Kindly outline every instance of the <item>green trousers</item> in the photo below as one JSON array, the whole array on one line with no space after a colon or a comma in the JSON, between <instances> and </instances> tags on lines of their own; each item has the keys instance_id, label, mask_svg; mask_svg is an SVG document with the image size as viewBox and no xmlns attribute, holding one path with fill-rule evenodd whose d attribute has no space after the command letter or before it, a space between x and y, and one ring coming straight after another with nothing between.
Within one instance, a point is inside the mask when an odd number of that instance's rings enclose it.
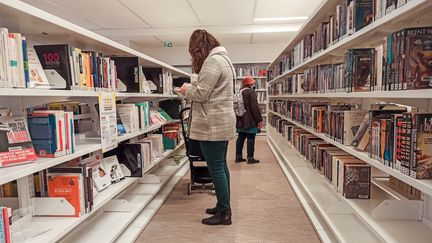
<instances>
[{"instance_id":1,"label":"green trousers","mask_svg":"<svg viewBox=\"0 0 432 243\"><path fill-rule=\"evenodd\" d=\"M230 208L230 176L227 164L226 157L227 157L228 141L200 141L200 146L208 167L209 171L214 183L217 200L216 208L220 211Z\"/></svg>"}]
</instances>

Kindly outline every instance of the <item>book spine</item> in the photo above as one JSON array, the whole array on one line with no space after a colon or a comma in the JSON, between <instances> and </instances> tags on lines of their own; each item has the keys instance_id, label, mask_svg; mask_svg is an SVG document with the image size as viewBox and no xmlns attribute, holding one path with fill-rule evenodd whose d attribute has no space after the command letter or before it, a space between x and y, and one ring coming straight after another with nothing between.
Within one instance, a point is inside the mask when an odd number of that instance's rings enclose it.
<instances>
[{"instance_id":1,"label":"book spine","mask_svg":"<svg viewBox=\"0 0 432 243\"><path fill-rule=\"evenodd\" d=\"M11 212L10 208L3 207L2 209L3 213L4 230L5 238L5 243L12 243L11 234L10 225L11 221L10 223Z\"/></svg>"},{"instance_id":2,"label":"book spine","mask_svg":"<svg viewBox=\"0 0 432 243\"><path fill-rule=\"evenodd\" d=\"M412 121L411 148L412 153L411 151L410 167L410 171L409 175L413 178L417 178L416 170L417 164L417 156L416 156L418 133L418 123L419 123L418 119L418 115L414 114L413 115L411 119Z\"/></svg>"},{"instance_id":3,"label":"book spine","mask_svg":"<svg viewBox=\"0 0 432 243\"><path fill-rule=\"evenodd\" d=\"M29 69L28 56L27 45L27 41L25 37L22 37L22 43L23 65L25 81L25 87L27 88L29 87L30 79Z\"/></svg>"}]
</instances>

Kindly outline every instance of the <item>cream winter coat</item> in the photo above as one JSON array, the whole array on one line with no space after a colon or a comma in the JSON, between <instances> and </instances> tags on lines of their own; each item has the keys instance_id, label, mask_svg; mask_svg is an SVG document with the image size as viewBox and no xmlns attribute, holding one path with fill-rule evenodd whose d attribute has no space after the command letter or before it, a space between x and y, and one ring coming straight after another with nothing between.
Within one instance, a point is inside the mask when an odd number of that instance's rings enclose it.
<instances>
[{"instance_id":1,"label":"cream winter coat","mask_svg":"<svg viewBox=\"0 0 432 243\"><path fill-rule=\"evenodd\" d=\"M233 87L234 83L233 76L235 76L234 70L231 62L227 56L227 52L224 47L219 46L211 50L209 55L204 62L196 83L193 82L191 87L187 91L185 95L187 99L192 101L191 123L189 130L189 138L202 141L227 141L231 139L235 136L235 130L236 118L233 106Z\"/></svg>"}]
</instances>

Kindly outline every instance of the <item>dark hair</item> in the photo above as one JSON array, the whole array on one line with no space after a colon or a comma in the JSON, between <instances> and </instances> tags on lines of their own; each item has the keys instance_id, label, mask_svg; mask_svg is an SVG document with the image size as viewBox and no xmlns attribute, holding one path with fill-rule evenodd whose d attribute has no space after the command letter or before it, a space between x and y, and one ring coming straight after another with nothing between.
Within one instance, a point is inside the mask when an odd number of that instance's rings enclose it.
<instances>
[{"instance_id":1,"label":"dark hair","mask_svg":"<svg viewBox=\"0 0 432 243\"><path fill-rule=\"evenodd\" d=\"M216 38L209 33L205 30L198 29L193 32L190 38L189 45L189 52L192 57L192 72L199 73L205 60L208 56L211 50L216 47L221 45L216 39Z\"/></svg>"}]
</instances>

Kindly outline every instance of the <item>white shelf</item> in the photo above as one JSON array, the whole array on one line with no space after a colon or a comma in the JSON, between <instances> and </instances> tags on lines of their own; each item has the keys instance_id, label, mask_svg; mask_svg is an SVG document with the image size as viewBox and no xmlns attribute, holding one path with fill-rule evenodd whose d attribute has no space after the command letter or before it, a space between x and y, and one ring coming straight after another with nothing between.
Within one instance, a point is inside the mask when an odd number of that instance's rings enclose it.
<instances>
[{"instance_id":1,"label":"white shelf","mask_svg":"<svg viewBox=\"0 0 432 243\"><path fill-rule=\"evenodd\" d=\"M362 200L346 199L336 192L328 182L307 162L298 153L274 128L271 128L269 138L273 146L284 159L284 161L288 166L312 200L320 210L327 222L341 242L367 242L367 240L356 237L370 237L371 242L409 242L416 243L429 242L432 237L432 230L424 223L418 220L400 219L375 219L372 215L375 208L386 200L405 200L403 197L386 186L383 180L373 179L371 189L371 199L367 200ZM348 218L345 222L349 227L338 225L339 221L338 217L342 216ZM411 229L410 234L406 234L406 229ZM370 235L363 235L368 232ZM279 147L283 146L283 151ZM336 213L338 216L331 215Z\"/></svg>"},{"instance_id":2,"label":"white shelf","mask_svg":"<svg viewBox=\"0 0 432 243\"><path fill-rule=\"evenodd\" d=\"M255 79L265 79L268 77L264 76L256 76L251 78ZM236 77L236 79L243 79L247 77L245 76L241 76L243 77Z\"/></svg>"},{"instance_id":3,"label":"white shelf","mask_svg":"<svg viewBox=\"0 0 432 243\"><path fill-rule=\"evenodd\" d=\"M360 30L332 45L326 49L314 54L313 56L302 63L287 71L270 81L269 82L270 84L296 72L300 72L311 66L314 66L327 60L325 59L331 59L334 55L339 56L343 56L345 51L350 48L357 47L373 46L375 43L379 43L379 40L390 32L397 31L404 28L406 22L413 23L414 19L418 21L428 16L430 10L426 7L430 6L431 2L427 0L413 0L370 24ZM319 22L315 20L316 16L312 16L313 21L306 23L304 28L299 32L298 36L293 39L285 50L284 52L293 49L295 45L299 42L301 38L311 31L312 26L308 26L311 25L318 26ZM316 14L320 18L333 12L336 10L337 1L329 0L324 4L323 4ZM269 66L270 67L275 64L277 59L278 61L282 54ZM323 12L325 11L332 11L330 12Z\"/></svg>"},{"instance_id":4,"label":"white shelf","mask_svg":"<svg viewBox=\"0 0 432 243\"><path fill-rule=\"evenodd\" d=\"M133 184L137 182L139 178L137 177L126 177L126 178L117 183L115 183L103 191L99 193L95 199L93 209L89 214L85 214L78 218L72 217L34 217L31 219L31 223L28 227L30 228L35 227L45 227L51 230L27 240L32 243L41 242L39 243L56 242L60 240L77 228L85 224L87 226L88 219L90 219L99 214L98 210L103 208L108 202L124 191ZM181 148L183 144L180 144L176 149L165 152L163 156L154 163L154 166L167 158L175 151ZM14 232L13 236L16 237L14 242L22 242L20 239L24 233L18 232ZM155 184L138 184L141 186L151 186ZM144 206L140 205L136 208L141 210ZM96 227L101 227L105 224L99 224L101 225ZM132 204L137 204L134 200ZM162 166L160 170L165 169ZM167 167L175 167L173 166L164 166ZM182 161L183 165L186 161ZM131 219L127 222L131 223ZM156 185L161 186L161 183ZM120 218L118 222L122 221ZM97 219L100 216L96 216Z\"/></svg>"},{"instance_id":5,"label":"white shelf","mask_svg":"<svg viewBox=\"0 0 432 243\"><path fill-rule=\"evenodd\" d=\"M349 93L345 92L321 93L302 94L284 95L269 95L269 99L291 99L324 98L344 98L342 99L351 98L353 99L358 98L379 98L396 99L405 98L409 99L424 98L432 98L432 89L424 89L422 90L412 90L390 91L381 91L359 92L353 92Z\"/></svg>"},{"instance_id":6,"label":"white shelf","mask_svg":"<svg viewBox=\"0 0 432 243\"><path fill-rule=\"evenodd\" d=\"M0 88L0 96L9 97L94 97L98 98L100 91L90 91L68 90L60 90L38 89L14 88ZM129 98L147 98L151 99L156 98L168 98L177 99L180 97L177 95L153 94L135 93L130 93L116 92L116 97Z\"/></svg>"},{"instance_id":7,"label":"white shelf","mask_svg":"<svg viewBox=\"0 0 432 243\"><path fill-rule=\"evenodd\" d=\"M318 133L315 130L297 122L289 118L285 117L278 113L269 110L269 112L282 118L305 130L314 135L331 144L352 155L374 167L418 189L424 193L432 196L432 180L419 180L403 174L397 170L393 169L374 159L370 158L367 152L363 152L357 150L351 146L347 146L335 141L324 134Z\"/></svg>"},{"instance_id":8,"label":"white shelf","mask_svg":"<svg viewBox=\"0 0 432 243\"><path fill-rule=\"evenodd\" d=\"M1 20L10 24L6 26L13 32L19 32L24 34L30 41L38 43L68 43L80 48L101 52L107 56L111 55L124 56L138 56L143 65L158 66L166 68L181 76L190 76L189 74L179 69L137 51L79 26L18 0L0 0L1 7L0 12Z\"/></svg>"},{"instance_id":9,"label":"white shelf","mask_svg":"<svg viewBox=\"0 0 432 243\"><path fill-rule=\"evenodd\" d=\"M75 153L55 158L39 158L34 162L30 162L27 164L8 167L0 168L0 185L23 177L54 166L90 153L97 151L101 149L101 144L99 139L87 139L85 143L77 144Z\"/></svg>"},{"instance_id":10,"label":"white shelf","mask_svg":"<svg viewBox=\"0 0 432 243\"><path fill-rule=\"evenodd\" d=\"M133 188L124 195L120 196L119 199L126 199L131 207L128 212L104 212L96 218L89 221L82 225L79 230L66 238L63 242L80 242L84 243L91 242L114 242L129 226L140 213L147 207L149 202L161 191L170 180L181 168L186 167L186 170L182 170L184 175L187 171L187 158L185 157L182 161L179 166L168 166L162 167L158 170L169 170L169 175L165 177L163 176L158 176L161 180L161 184L141 184L136 187L138 188L148 186L152 189L143 194L142 191L134 191ZM176 177L177 181L182 177L178 176ZM174 188L172 184L170 188Z\"/></svg>"},{"instance_id":11,"label":"white shelf","mask_svg":"<svg viewBox=\"0 0 432 243\"><path fill-rule=\"evenodd\" d=\"M174 177L172 177L165 187L161 190L141 212L127 228L122 233L115 241L119 243L125 242L129 243L135 241L139 235L142 231L147 225L168 197L175 188L175 187L181 180L188 170L188 166L184 166L183 168L178 171Z\"/></svg>"},{"instance_id":12,"label":"white shelf","mask_svg":"<svg viewBox=\"0 0 432 243\"><path fill-rule=\"evenodd\" d=\"M267 92L267 89L257 89L254 91L261 92Z\"/></svg>"},{"instance_id":13,"label":"white shelf","mask_svg":"<svg viewBox=\"0 0 432 243\"><path fill-rule=\"evenodd\" d=\"M170 156L180 148L184 145L184 141L181 141L175 149L171 150L166 150L162 157L155 160L145 171L145 173L147 173L153 170L161 161Z\"/></svg>"},{"instance_id":14,"label":"white shelf","mask_svg":"<svg viewBox=\"0 0 432 243\"><path fill-rule=\"evenodd\" d=\"M15 166L0 168L0 185L4 184L9 182L37 172L63 163L90 153L103 149L99 139L85 139L83 140L79 140L76 149L75 153L55 158L39 158L34 162L29 161L28 164L19 165ZM118 138L118 142L122 142L137 136L156 130L166 124L171 123L170 122L160 125L156 125L146 129L143 131L136 132L131 134L127 134Z\"/></svg>"}]
</instances>

